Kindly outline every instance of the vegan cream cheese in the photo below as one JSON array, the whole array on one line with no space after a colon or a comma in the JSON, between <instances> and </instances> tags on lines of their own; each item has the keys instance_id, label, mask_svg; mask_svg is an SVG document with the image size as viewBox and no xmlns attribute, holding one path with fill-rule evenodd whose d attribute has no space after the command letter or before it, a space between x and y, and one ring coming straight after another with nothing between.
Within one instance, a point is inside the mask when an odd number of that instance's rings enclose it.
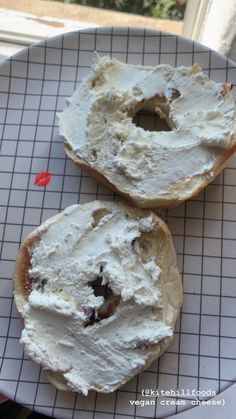
<instances>
[{"instance_id":1,"label":"vegan cream cheese","mask_svg":"<svg viewBox=\"0 0 236 419\"><path fill-rule=\"evenodd\" d=\"M47 370L60 375L67 389L81 392L86 395L90 389L105 392L113 391L147 366L163 352L173 336L173 329L182 301L181 281L176 262L175 252L169 231L163 221L151 212L137 209L123 204L96 201L89 204L72 206L42 224L34 233L35 240L30 250L30 262L27 273L32 286L27 299L19 310L24 322L21 340L28 355ZM99 290L105 290L104 296Z\"/></svg>"}]
</instances>

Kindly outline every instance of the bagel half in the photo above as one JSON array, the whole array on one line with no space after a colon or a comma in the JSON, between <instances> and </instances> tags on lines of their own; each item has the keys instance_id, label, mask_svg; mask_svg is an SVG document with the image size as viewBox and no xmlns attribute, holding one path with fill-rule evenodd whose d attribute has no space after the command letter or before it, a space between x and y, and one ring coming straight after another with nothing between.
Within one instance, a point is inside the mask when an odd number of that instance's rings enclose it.
<instances>
[{"instance_id":1,"label":"bagel half","mask_svg":"<svg viewBox=\"0 0 236 419\"><path fill-rule=\"evenodd\" d=\"M172 207L197 194L218 175L236 149L234 100L230 85L225 83L215 83L202 73L199 66L173 68L168 65L160 65L156 67L145 67L125 64L117 60L95 55L91 76L85 78L69 100L68 105L63 112L59 114L59 132L64 138L64 147L67 154L82 170L107 186L130 200L136 205L143 208L160 207ZM133 119L140 109L152 111L167 123L168 131L146 131L134 124Z\"/></svg>"},{"instance_id":2,"label":"bagel half","mask_svg":"<svg viewBox=\"0 0 236 419\"><path fill-rule=\"evenodd\" d=\"M59 389L77 391L86 395L90 389L100 392L112 392L145 368L167 348L173 336L173 330L182 302L182 286L171 236L166 224L156 215L150 211L138 209L122 203L95 201L84 205L74 205L46 221L27 237L21 245L16 262L14 274L14 297L17 309L24 324L21 340L25 347L26 354L43 367L51 383Z\"/></svg>"}]
</instances>

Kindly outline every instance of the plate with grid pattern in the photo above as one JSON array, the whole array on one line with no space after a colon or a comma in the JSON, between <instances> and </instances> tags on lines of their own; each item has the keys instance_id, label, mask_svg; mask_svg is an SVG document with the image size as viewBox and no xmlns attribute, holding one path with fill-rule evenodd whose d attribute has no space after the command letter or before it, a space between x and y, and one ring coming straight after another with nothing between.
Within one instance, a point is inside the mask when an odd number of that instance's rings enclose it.
<instances>
[{"instance_id":1,"label":"plate with grid pattern","mask_svg":"<svg viewBox=\"0 0 236 419\"><path fill-rule=\"evenodd\" d=\"M172 233L184 286L184 303L176 327L174 340L164 355L141 374L112 394L106 395L91 392L87 397L77 394L58 391L49 384L41 368L24 355L19 339L22 329L12 298L12 273L20 242L36 227L45 220L71 204L88 202L96 199L111 200L118 199L113 193L81 172L65 155L62 140L58 134L56 113L60 112L82 78L89 73L95 49L101 55L109 55L127 63L147 65L168 64L175 66L199 63L206 74L215 81L236 84L236 64L215 52L199 44L175 35L150 30L130 28L95 28L63 34L39 43L23 50L0 65L0 126L1 134L0 169L0 264L0 391L16 401L35 410L56 418L102 419L163 418L191 408L196 397L191 390L197 391L199 400L209 398L215 391L217 395L236 381L236 354L236 277L236 157L232 158L222 173L199 195L173 209L161 212ZM158 397L143 397L142 392L146 390L182 390L171 399L175 404L165 403L169 394ZM50 172L52 176L49 184L45 188L34 184L35 176L41 172ZM142 114L136 124L155 129L155 122L152 115Z\"/></svg>"}]
</instances>

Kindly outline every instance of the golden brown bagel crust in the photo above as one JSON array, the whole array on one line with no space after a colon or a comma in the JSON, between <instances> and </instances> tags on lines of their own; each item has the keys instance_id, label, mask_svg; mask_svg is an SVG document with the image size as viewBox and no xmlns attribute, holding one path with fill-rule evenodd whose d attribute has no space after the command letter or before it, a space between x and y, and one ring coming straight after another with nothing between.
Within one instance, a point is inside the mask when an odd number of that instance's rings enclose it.
<instances>
[{"instance_id":1,"label":"golden brown bagel crust","mask_svg":"<svg viewBox=\"0 0 236 419\"><path fill-rule=\"evenodd\" d=\"M92 177L96 180L101 183L114 192L121 195L133 204L141 208L172 208L186 200L192 198L198 194L223 170L231 156L236 152L236 135L234 135L231 140L230 146L222 155L220 162L212 168L210 174L208 176L200 177L198 183L195 178L191 181L194 183L194 192L189 192L189 194L185 195L185 199L179 199L180 193L185 187L183 182L182 186L178 183L177 188L175 184L174 184L169 188L168 193L165 197L156 197L152 199L142 201L119 190L100 172L91 167L88 163L74 152L68 143L64 139L64 148L67 155L78 167L88 175Z\"/></svg>"},{"instance_id":2,"label":"golden brown bagel crust","mask_svg":"<svg viewBox=\"0 0 236 419\"><path fill-rule=\"evenodd\" d=\"M28 270L30 266L31 252L33 248L38 240L38 236L32 232L22 243L18 252L17 259L13 276L14 289L14 293L16 308L20 314L23 304L27 303L28 297L31 291L32 285L31 281L28 275Z\"/></svg>"}]
</instances>

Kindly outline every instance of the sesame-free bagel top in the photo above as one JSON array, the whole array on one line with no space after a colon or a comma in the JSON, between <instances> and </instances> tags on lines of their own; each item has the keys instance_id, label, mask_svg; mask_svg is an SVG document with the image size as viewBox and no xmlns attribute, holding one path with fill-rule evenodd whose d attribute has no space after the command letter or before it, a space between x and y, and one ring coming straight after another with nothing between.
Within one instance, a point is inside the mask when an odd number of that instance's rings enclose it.
<instances>
[{"instance_id":1,"label":"sesame-free bagel top","mask_svg":"<svg viewBox=\"0 0 236 419\"><path fill-rule=\"evenodd\" d=\"M64 139L65 149L67 153L80 167L99 180L130 199L139 207L171 207L194 195L209 183L220 171L236 148L234 100L230 85L223 83L215 83L202 73L199 66L173 68L168 65L160 65L156 67L147 67L125 64L115 59L95 55L91 74L85 78L69 100L68 105L59 115L59 130ZM135 125L132 118L141 109L152 110L165 120L171 131L147 131Z\"/></svg>"},{"instance_id":2,"label":"sesame-free bagel top","mask_svg":"<svg viewBox=\"0 0 236 419\"><path fill-rule=\"evenodd\" d=\"M21 341L25 346L26 353L46 370L49 380L59 389L79 391L86 395L90 389L102 392L112 392L146 367L166 349L173 336L173 330L182 302L182 285L176 262L176 257L170 233L165 223L153 213L125 205L121 203L95 201L88 204L72 206L46 221L27 237L22 244L17 258L14 276L14 295L17 308L24 323ZM105 292L104 296L98 292L102 288Z\"/></svg>"}]
</instances>

